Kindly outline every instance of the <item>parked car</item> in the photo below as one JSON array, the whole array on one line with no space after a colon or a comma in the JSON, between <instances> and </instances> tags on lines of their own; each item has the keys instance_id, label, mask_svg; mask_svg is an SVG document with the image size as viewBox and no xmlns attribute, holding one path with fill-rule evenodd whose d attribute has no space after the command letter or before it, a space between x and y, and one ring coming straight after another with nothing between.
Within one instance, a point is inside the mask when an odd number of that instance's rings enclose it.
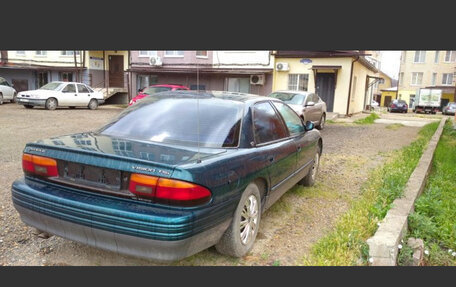
<instances>
[{"instance_id":1,"label":"parked car","mask_svg":"<svg viewBox=\"0 0 456 287\"><path fill-rule=\"evenodd\" d=\"M371 102L371 107L375 109L379 107L379 103L377 101L373 100Z\"/></svg>"},{"instance_id":2,"label":"parked car","mask_svg":"<svg viewBox=\"0 0 456 287\"><path fill-rule=\"evenodd\" d=\"M445 115L455 115L456 109L456 103L454 102L450 102L443 108L442 113Z\"/></svg>"},{"instance_id":3,"label":"parked car","mask_svg":"<svg viewBox=\"0 0 456 287\"><path fill-rule=\"evenodd\" d=\"M407 113L408 111L408 107L407 103L403 100L398 99L394 99L394 100L390 102L389 106L387 107L387 111L390 112L396 112Z\"/></svg>"},{"instance_id":4,"label":"parked car","mask_svg":"<svg viewBox=\"0 0 456 287\"><path fill-rule=\"evenodd\" d=\"M182 85L172 84L156 84L158 85L153 85L143 89L139 90L139 91L138 95L131 100L129 104L130 106L134 104L138 101L152 94L166 91L187 90L191 90L187 87Z\"/></svg>"},{"instance_id":5,"label":"parked car","mask_svg":"<svg viewBox=\"0 0 456 287\"><path fill-rule=\"evenodd\" d=\"M16 91L10 83L5 79L1 77L0 78L0 105L3 104L4 101L7 100L11 102L15 102L16 96Z\"/></svg>"},{"instance_id":6,"label":"parked car","mask_svg":"<svg viewBox=\"0 0 456 287\"><path fill-rule=\"evenodd\" d=\"M270 94L269 97L271 97L282 100L295 110L300 117L305 121L313 121L318 129L323 129L325 124L326 118L326 113L327 109L326 104L317 94L309 92L301 91L277 91Z\"/></svg>"},{"instance_id":7,"label":"parked car","mask_svg":"<svg viewBox=\"0 0 456 287\"><path fill-rule=\"evenodd\" d=\"M155 94L126 109L115 119L97 131L50 138L26 144L23 155L24 177L12 183L12 200L24 223L44 232L114 252L163 261L173 261L189 256L214 245L220 253L240 257L250 251L257 235L262 213L296 183L312 186L316 179L323 143L319 132L310 121L304 123L288 105L276 99L240 93L177 91Z\"/></svg>"},{"instance_id":8,"label":"parked car","mask_svg":"<svg viewBox=\"0 0 456 287\"><path fill-rule=\"evenodd\" d=\"M77 107L87 107L92 110L97 108L99 104L103 104L105 101L101 92L94 91L92 88L85 84L76 82L67 82L55 81L47 84L36 90L23 91L17 94L17 103L29 109L35 106L43 106L49 110L54 110L58 107L65 106L72 108Z\"/></svg>"}]
</instances>

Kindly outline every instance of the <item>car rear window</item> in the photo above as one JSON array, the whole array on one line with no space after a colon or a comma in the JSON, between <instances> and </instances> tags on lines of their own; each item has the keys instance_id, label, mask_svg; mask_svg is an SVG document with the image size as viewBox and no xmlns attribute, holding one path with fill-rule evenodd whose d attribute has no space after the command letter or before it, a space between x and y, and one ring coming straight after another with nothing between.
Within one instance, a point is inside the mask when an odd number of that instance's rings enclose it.
<instances>
[{"instance_id":1,"label":"car rear window","mask_svg":"<svg viewBox=\"0 0 456 287\"><path fill-rule=\"evenodd\" d=\"M215 148L224 147L237 147L239 142L239 135L244 104L239 102L210 98L200 99L198 102L196 98L167 98L155 96L151 96L146 100L128 108L113 121L98 131L102 134L140 140L187 146L198 146Z\"/></svg>"},{"instance_id":2,"label":"car rear window","mask_svg":"<svg viewBox=\"0 0 456 287\"><path fill-rule=\"evenodd\" d=\"M292 104L301 105L303 104L306 97L306 95L305 94L285 93L277 92L269 95L269 97L273 97L274 98L279 99L288 104Z\"/></svg>"}]
</instances>

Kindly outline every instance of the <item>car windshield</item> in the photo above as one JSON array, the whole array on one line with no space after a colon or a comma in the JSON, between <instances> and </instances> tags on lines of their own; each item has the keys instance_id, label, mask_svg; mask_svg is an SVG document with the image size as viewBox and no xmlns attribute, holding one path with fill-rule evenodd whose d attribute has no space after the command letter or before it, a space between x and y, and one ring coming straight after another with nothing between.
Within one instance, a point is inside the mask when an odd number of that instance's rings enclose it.
<instances>
[{"instance_id":1,"label":"car windshield","mask_svg":"<svg viewBox=\"0 0 456 287\"><path fill-rule=\"evenodd\" d=\"M169 91L173 88L167 87L148 87L143 90L142 93L145 94L151 95L152 94L167 91Z\"/></svg>"},{"instance_id":2,"label":"car windshield","mask_svg":"<svg viewBox=\"0 0 456 287\"><path fill-rule=\"evenodd\" d=\"M113 121L97 132L106 135L155 142L196 147L195 146L216 148L225 147L238 147L239 135L243 110L243 103L239 102L218 99L213 97L200 99L186 97L182 98L151 96L146 100L128 108Z\"/></svg>"},{"instance_id":3,"label":"car windshield","mask_svg":"<svg viewBox=\"0 0 456 287\"><path fill-rule=\"evenodd\" d=\"M39 89L46 90L59 90L62 85L62 83L52 82L50 83L49 83L39 88Z\"/></svg>"},{"instance_id":4,"label":"car windshield","mask_svg":"<svg viewBox=\"0 0 456 287\"><path fill-rule=\"evenodd\" d=\"M306 95L304 94L287 93L283 93L277 92L278 93L273 93L268 96L274 98L279 99L288 104L302 105L303 104L306 97Z\"/></svg>"}]
</instances>

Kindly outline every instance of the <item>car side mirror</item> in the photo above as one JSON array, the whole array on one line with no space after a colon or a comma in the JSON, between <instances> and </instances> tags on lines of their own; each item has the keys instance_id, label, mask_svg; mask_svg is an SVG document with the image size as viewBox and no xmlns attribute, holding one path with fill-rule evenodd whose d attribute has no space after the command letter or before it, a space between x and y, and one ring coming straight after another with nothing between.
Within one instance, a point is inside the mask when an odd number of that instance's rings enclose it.
<instances>
[{"instance_id":1,"label":"car side mirror","mask_svg":"<svg viewBox=\"0 0 456 287\"><path fill-rule=\"evenodd\" d=\"M306 106L314 106L315 104L315 102L311 101L307 103Z\"/></svg>"},{"instance_id":2,"label":"car side mirror","mask_svg":"<svg viewBox=\"0 0 456 287\"><path fill-rule=\"evenodd\" d=\"M305 126L306 131L310 131L310 130L314 129L314 123L311 121L306 121Z\"/></svg>"}]
</instances>

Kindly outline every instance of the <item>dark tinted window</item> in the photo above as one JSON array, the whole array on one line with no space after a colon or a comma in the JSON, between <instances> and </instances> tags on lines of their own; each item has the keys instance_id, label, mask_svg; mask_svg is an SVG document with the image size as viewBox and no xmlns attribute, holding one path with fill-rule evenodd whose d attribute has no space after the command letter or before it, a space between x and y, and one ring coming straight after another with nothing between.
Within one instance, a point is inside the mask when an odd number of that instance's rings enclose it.
<instances>
[{"instance_id":1,"label":"dark tinted window","mask_svg":"<svg viewBox=\"0 0 456 287\"><path fill-rule=\"evenodd\" d=\"M0 85L9 86L9 85L5 79L1 78L0 79Z\"/></svg>"},{"instance_id":2,"label":"dark tinted window","mask_svg":"<svg viewBox=\"0 0 456 287\"><path fill-rule=\"evenodd\" d=\"M300 118L290 107L282 103L278 102L273 102L273 103L281 115L284 120L289 131L292 135L301 133L305 131L304 127Z\"/></svg>"},{"instance_id":3,"label":"dark tinted window","mask_svg":"<svg viewBox=\"0 0 456 287\"><path fill-rule=\"evenodd\" d=\"M198 147L198 140L201 147L237 147L238 143L243 107L243 103L212 98L199 99L199 104L196 98L174 98L154 96L149 96L141 102L128 108L123 112L112 122L101 129L101 134L140 140Z\"/></svg>"},{"instance_id":4,"label":"dark tinted window","mask_svg":"<svg viewBox=\"0 0 456 287\"><path fill-rule=\"evenodd\" d=\"M63 88L62 92L67 93L72 93L74 92L75 94L76 90L75 85L73 84L69 84L64 88Z\"/></svg>"},{"instance_id":5,"label":"dark tinted window","mask_svg":"<svg viewBox=\"0 0 456 287\"><path fill-rule=\"evenodd\" d=\"M255 142L259 144L268 142L287 137L288 135L283 124L281 120L271 105L267 102L263 102L254 105L254 110L253 116L254 126Z\"/></svg>"}]
</instances>

